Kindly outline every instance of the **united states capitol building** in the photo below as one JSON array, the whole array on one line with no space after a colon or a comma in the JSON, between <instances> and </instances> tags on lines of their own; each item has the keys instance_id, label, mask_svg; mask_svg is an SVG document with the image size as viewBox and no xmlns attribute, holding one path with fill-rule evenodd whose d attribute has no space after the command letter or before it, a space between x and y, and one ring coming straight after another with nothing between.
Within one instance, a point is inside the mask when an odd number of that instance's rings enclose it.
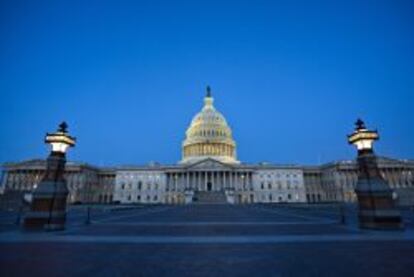
<instances>
[{"instance_id":1,"label":"united states capitol building","mask_svg":"<svg viewBox=\"0 0 414 277\"><path fill-rule=\"evenodd\" d=\"M171 165L152 163L146 166L138 166L107 168L98 167L87 164L68 162L65 175L70 193L68 197L69 202L123 203L127 204L140 203L188 204L197 202L202 203L230 203L234 204L249 203L303 203L336 202L341 201L352 202L356 200L354 190L357 180L357 167L355 161L338 161L316 166L257 164L246 164L239 161L237 155L237 144L233 138L232 131L224 116L216 109L209 87L201 111L194 116L186 132L182 147L182 158L177 164ZM401 204L414 204L414 161L379 157L378 161L381 173L394 191ZM30 160L17 163L5 163L3 167L0 191L4 193L12 191L30 191L37 185L44 173L46 164L44 160Z\"/></svg>"}]
</instances>

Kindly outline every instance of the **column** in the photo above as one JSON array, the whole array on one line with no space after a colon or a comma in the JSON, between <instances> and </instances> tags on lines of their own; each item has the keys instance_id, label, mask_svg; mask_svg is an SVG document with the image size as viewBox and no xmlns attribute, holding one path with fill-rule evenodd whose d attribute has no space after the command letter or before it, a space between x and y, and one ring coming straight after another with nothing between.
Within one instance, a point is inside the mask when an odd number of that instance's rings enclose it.
<instances>
[{"instance_id":1,"label":"column","mask_svg":"<svg viewBox=\"0 0 414 277\"><path fill-rule=\"evenodd\" d=\"M176 192L179 192L180 190L180 186L181 188L180 183L181 179L180 181L181 176L180 173L177 172L176 175L177 176L176 179Z\"/></svg>"},{"instance_id":2,"label":"column","mask_svg":"<svg viewBox=\"0 0 414 277\"><path fill-rule=\"evenodd\" d=\"M176 171L174 174L174 191L177 192L178 190L178 174Z\"/></svg>"},{"instance_id":3,"label":"column","mask_svg":"<svg viewBox=\"0 0 414 277\"><path fill-rule=\"evenodd\" d=\"M219 171L218 174L218 183L220 190L223 188L223 181L222 177L223 171Z\"/></svg>"},{"instance_id":4,"label":"column","mask_svg":"<svg viewBox=\"0 0 414 277\"><path fill-rule=\"evenodd\" d=\"M198 173L198 189L201 190L202 188L202 183L203 185L202 181L203 183L202 178L202 172L200 171L198 171L197 175Z\"/></svg>"},{"instance_id":5,"label":"column","mask_svg":"<svg viewBox=\"0 0 414 277\"><path fill-rule=\"evenodd\" d=\"M223 190L224 189L226 189L226 185L224 179L225 181L225 171L223 171L221 175L221 181Z\"/></svg>"},{"instance_id":6,"label":"column","mask_svg":"<svg viewBox=\"0 0 414 277\"><path fill-rule=\"evenodd\" d=\"M215 171L213 171L212 170L211 175L212 191L216 191L217 189L217 178L216 178L217 176Z\"/></svg>"},{"instance_id":7,"label":"column","mask_svg":"<svg viewBox=\"0 0 414 277\"><path fill-rule=\"evenodd\" d=\"M4 175L2 176L3 178L1 181L1 188L3 188L3 190L6 190L6 188L8 177L8 171L6 170L4 170Z\"/></svg>"},{"instance_id":8,"label":"column","mask_svg":"<svg viewBox=\"0 0 414 277\"><path fill-rule=\"evenodd\" d=\"M238 178L238 173L236 172L234 172L234 177L233 184L235 191L238 187L238 179L237 176Z\"/></svg>"},{"instance_id":9,"label":"column","mask_svg":"<svg viewBox=\"0 0 414 277\"><path fill-rule=\"evenodd\" d=\"M203 176L204 174L204 186L203 190L206 190L207 184L207 173L205 170Z\"/></svg>"},{"instance_id":10,"label":"column","mask_svg":"<svg viewBox=\"0 0 414 277\"><path fill-rule=\"evenodd\" d=\"M185 188L185 177L183 172L181 172L180 175L180 191L183 191Z\"/></svg>"},{"instance_id":11,"label":"column","mask_svg":"<svg viewBox=\"0 0 414 277\"><path fill-rule=\"evenodd\" d=\"M167 173L167 178L166 176L167 180L166 183L167 181L167 190L170 191L171 191L172 187L171 186L171 174L169 173Z\"/></svg>"},{"instance_id":12,"label":"column","mask_svg":"<svg viewBox=\"0 0 414 277\"><path fill-rule=\"evenodd\" d=\"M217 177L218 181L218 186L219 190L222 190L223 186L222 181L222 171L220 171L216 174L218 174L218 179Z\"/></svg>"}]
</instances>

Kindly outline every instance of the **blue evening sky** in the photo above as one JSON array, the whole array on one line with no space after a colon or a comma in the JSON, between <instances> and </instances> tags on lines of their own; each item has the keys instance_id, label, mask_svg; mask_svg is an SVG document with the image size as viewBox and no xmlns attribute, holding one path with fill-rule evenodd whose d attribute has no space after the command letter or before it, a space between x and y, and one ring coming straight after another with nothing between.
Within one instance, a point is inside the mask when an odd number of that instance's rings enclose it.
<instances>
[{"instance_id":1,"label":"blue evening sky","mask_svg":"<svg viewBox=\"0 0 414 277\"><path fill-rule=\"evenodd\" d=\"M43 142L44 132L53 131L61 120L67 120L71 133L78 138L78 145L69 153L69 159L100 165L144 164L148 162L175 163L181 158L181 142L193 115L201 109L207 83L211 86L217 107L226 117L231 126L238 145L238 156L242 162L260 162L312 164L355 157L355 150L347 144L346 135L350 132L357 117L362 117L370 127L377 128L382 136L376 147L378 154L398 158L414 158L414 1L210 1L1 1L0 8L0 162L46 157L48 151Z\"/></svg>"}]
</instances>

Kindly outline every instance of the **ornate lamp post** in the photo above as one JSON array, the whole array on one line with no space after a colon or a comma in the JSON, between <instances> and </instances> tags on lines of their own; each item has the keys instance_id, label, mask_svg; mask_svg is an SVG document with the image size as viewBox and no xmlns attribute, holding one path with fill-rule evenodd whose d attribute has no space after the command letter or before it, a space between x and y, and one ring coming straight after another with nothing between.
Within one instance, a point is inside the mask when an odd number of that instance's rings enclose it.
<instances>
[{"instance_id":1,"label":"ornate lamp post","mask_svg":"<svg viewBox=\"0 0 414 277\"><path fill-rule=\"evenodd\" d=\"M76 139L68 134L66 122L62 122L56 132L52 133L47 133L45 139L45 143L50 144L52 149L47 161L47 166L45 175L33 192L33 197L30 211L26 216L24 220L24 227L28 229L44 229L52 231L57 230L63 230L65 226L66 216L66 202L68 191L64 177L64 173L66 158L65 154L69 147L75 146Z\"/></svg>"},{"instance_id":2,"label":"ornate lamp post","mask_svg":"<svg viewBox=\"0 0 414 277\"><path fill-rule=\"evenodd\" d=\"M368 130L362 120L358 119L355 123L356 127L353 133L347 136L349 144L355 145L358 151L358 180L355 192L357 194L359 209L358 215L359 219L359 224L361 228L379 229L399 229L403 227L401 219L400 213L396 207L392 195L392 191L381 175L377 163L376 156L373 149L373 145L374 141L379 140L378 131Z\"/></svg>"}]
</instances>

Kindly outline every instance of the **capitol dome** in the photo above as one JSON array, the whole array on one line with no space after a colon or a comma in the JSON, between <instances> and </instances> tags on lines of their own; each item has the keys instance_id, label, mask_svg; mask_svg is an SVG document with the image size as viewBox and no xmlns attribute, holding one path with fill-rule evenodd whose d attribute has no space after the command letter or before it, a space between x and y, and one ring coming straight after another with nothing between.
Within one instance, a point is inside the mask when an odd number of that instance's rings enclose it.
<instances>
[{"instance_id":1,"label":"capitol dome","mask_svg":"<svg viewBox=\"0 0 414 277\"><path fill-rule=\"evenodd\" d=\"M194 116L190 125L186 132L186 137L182 146L182 163L193 163L207 158L211 158L226 163L239 163L236 159L236 144L232 136L232 132L223 115L214 108L213 104L214 100L211 94L211 90L207 86L207 94L204 100L204 106L200 112Z\"/></svg>"}]
</instances>

